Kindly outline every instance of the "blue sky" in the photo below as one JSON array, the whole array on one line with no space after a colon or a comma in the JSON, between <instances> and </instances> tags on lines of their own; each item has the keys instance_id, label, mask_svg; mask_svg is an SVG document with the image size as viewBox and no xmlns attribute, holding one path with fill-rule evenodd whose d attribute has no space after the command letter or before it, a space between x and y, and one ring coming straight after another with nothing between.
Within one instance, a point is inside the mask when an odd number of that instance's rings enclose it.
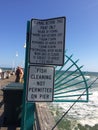
<instances>
[{"instance_id":1,"label":"blue sky","mask_svg":"<svg viewBox=\"0 0 98 130\"><path fill-rule=\"evenodd\" d=\"M57 17L66 16L66 36L65 49L67 49L67 55L69 55L73 54L75 59L79 59L79 65L84 65L83 70L88 71L97 71L98 73L98 0L8 0L10 1L4 0L0 0L0 66L5 66L5 67L20 64L18 65L23 65L24 58L25 52L24 45L26 38L26 27L27 21L33 19L31 18L42 19L54 18ZM16 56L16 53L18 53L18 56Z\"/></svg>"}]
</instances>

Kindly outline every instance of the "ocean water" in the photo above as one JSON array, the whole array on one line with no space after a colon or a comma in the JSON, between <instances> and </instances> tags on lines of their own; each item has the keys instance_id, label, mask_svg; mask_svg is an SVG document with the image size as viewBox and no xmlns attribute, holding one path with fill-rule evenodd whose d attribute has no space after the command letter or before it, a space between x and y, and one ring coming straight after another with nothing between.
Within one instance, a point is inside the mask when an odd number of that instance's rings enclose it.
<instances>
[{"instance_id":1,"label":"ocean water","mask_svg":"<svg viewBox=\"0 0 98 130\"><path fill-rule=\"evenodd\" d=\"M97 81L93 83L94 80L98 77L98 73L96 72L87 72L85 75L85 79L88 79L87 83L89 87L92 83L92 85L89 89L89 93L91 93L91 95L89 95L89 99L88 102L77 102L65 116L64 119L68 122L69 119L70 123L70 128L64 128L66 127L59 129L62 130L68 130L66 129L71 130L98 130L98 80L95 80ZM54 117L58 119L59 120L62 115L70 108L73 103L73 102L55 102L48 104L50 105L50 109L54 111L53 112ZM83 84L80 84L76 86L76 88L81 86L82 85L83 87ZM80 81L82 80L80 76L79 78L75 80L76 83L76 80L80 80ZM77 91L73 93L78 93L78 91ZM74 83L74 79L72 82ZM65 120L60 121L62 122ZM58 114L59 112L59 116Z\"/></svg>"},{"instance_id":2,"label":"ocean water","mask_svg":"<svg viewBox=\"0 0 98 130\"><path fill-rule=\"evenodd\" d=\"M11 71L16 69L14 68L4 67L0 67L1 70L2 68L2 71Z\"/></svg>"}]
</instances>

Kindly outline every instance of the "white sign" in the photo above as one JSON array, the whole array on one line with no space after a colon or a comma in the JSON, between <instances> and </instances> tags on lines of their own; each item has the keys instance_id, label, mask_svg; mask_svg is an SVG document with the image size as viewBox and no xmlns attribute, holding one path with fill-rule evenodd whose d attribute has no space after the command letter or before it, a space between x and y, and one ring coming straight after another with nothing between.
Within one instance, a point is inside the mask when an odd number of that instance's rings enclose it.
<instances>
[{"instance_id":1,"label":"white sign","mask_svg":"<svg viewBox=\"0 0 98 130\"><path fill-rule=\"evenodd\" d=\"M35 102L38 101L53 101L54 82L54 67L44 66L35 66L31 65L29 69L28 83L27 88L27 101Z\"/></svg>"},{"instance_id":2,"label":"white sign","mask_svg":"<svg viewBox=\"0 0 98 130\"><path fill-rule=\"evenodd\" d=\"M42 20L32 19L31 21L31 25L30 42L30 55L29 53L30 59L29 57L30 61L28 61L32 64L38 64L55 65L63 65L64 63L64 58L65 42L65 17L62 17L58 18L50 19L46 20Z\"/></svg>"}]
</instances>

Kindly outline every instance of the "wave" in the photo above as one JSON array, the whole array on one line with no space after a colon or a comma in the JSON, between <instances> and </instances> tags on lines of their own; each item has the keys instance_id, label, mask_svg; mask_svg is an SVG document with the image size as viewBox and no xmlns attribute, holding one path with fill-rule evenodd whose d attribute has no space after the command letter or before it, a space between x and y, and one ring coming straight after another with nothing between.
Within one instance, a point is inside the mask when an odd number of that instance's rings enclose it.
<instances>
[{"instance_id":1,"label":"wave","mask_svg":"<svg viewBox=\"0 0 98 130\"><path fill-rule=\"evenodd\" d=\"M72 116L70 112L69 114L64 117L58 125L57 125L60 130L98 130L98 118L92 118L94 119L90 118L86 118L89 116L87 116L84 118L82 118L82 114L80 119L78 118L73 117L73 113ZM56 121L56 122L61 118L65 111L63 111L63 109L56 104L57 105L55 105L51 107L50 108L51 111L54 116L54 117ZM77 116L79 116L79 112L78 114L77 112L74 108L75 111L73 112L76 113ZM68 109L68 106L67 107Z\"/></svg>"},{"instance_id":2,"label":"wave","mask_svg":"<svg viewBox=\"0 0 98 130\"><path fill-rule=\"evenodd\" d=\"M76 126L84 127L85 129L86 130L88 130L88 129L85 128L88 128L89 127L89 129L90 130L97 130L98 129L98 96L98 92L95 88L95 91L92 92L92 90L90 90L92 93L93 94L89 96L89 102L85 103L76 103L68 113L65 117L66 118L67 116L67 119L73 122L74 119L77 123L76 123L77 125ZM74 103L62 103L60 102L55 104L55 103L56 102L52 103L52 107L54 107L57 112L58 110L60 114L59 117L65 113L71 106ZM97 129L94 129L93 128L97 128ZM90 128L91 128L93 129L91 129Z\"/></svg>"}]
</instances>

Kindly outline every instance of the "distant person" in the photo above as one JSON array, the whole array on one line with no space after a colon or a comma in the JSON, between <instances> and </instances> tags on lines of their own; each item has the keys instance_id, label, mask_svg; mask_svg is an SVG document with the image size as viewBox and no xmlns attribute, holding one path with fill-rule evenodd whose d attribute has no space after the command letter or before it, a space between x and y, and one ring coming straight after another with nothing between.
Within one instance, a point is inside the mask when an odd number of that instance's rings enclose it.
<instances>
[{"instance_id":1,"label":"distant person","mask_svg":"<svg viewBox=\"0 0 98 130\"><path fill-rule=\"evenodd\" d=\"M15 73L16 77L15 82L20 82L21 84L23 77L23 69L22 68L18 66Z\"/></svg>"},{"instance_id":2,"label":"distant person","mask_svg":"<svg viewBox=\"0 0 98 130\"><path fill-rule=\"evenodd\" d=\"M2 69L0 69L0 79L2 79Z\"/></svg>"},{"instance_id":3,"label":"distant person","mask_svg":"<svg viewBox=\"0 0 98 130\"><path fill-rule=\"evenodd\" d=\"M2 79L6 78L4 76L4 72L2 72L1 75L1 79Z\"/></svg>"}]
</instances>

